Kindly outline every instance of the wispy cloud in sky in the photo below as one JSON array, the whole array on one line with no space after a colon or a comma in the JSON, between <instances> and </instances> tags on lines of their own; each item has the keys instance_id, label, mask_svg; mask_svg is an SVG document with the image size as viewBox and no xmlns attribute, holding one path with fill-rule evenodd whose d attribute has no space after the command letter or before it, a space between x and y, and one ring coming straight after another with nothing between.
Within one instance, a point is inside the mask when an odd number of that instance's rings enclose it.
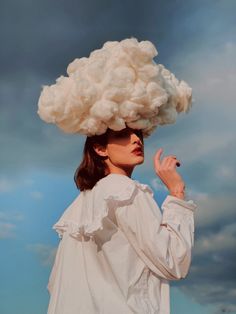
<instances>
[{"instance_id":1,"label":"wispy cloud in sky","mask_svg":"<svg viewBox=\"0 0 236 314\"><path fill-rule=\"evenodd\" d=\"M49 245L41 244L42 243L37 243L35 244L28 244L26 247L27 250L34 252L39 259L40 263L44 266L48 266L52 267L54 262L57 250L57 246L56 248Z\"/></svg>"}]
</instances>

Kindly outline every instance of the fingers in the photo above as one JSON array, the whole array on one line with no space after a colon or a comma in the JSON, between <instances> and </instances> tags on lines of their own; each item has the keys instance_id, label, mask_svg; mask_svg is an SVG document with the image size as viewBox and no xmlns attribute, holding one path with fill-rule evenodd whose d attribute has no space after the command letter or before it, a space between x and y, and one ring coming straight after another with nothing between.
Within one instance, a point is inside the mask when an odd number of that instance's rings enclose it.
<instances>
[{"instance_id":1,"label":"fingers","mask_svg":"<svg viewBox=\"0 0 236 314\"><path fill-rule=\"evenodd\" d=\"M157 167L157 170L160 166L160 157L163 151L163 149L161 148L159 149L158 149L154 157L154 163L156 169Z\"/></svg>"},{"instance_id":2,"label":"fingers","mask_svg":"<svg viewBox=\"0 0 236 314\"><path fill-rule=\"evenodd\" d=\"M175 168L175 166L179 167L181 163L180 162L175 155L169 155L164 157L162 161L160 159L161 155L163 151L163 149L161 148L159 149L158 149L154 157L154 164L155 168L157 171L161 168Z\"/></svg>"},{"instance_id":3,"label":"fingers","mask_svg":"<svg viewBox=\"0 0 236 314\"><path fill-rule=\"evenodd\" d=\"M165 164L163 159L163 165L166 167L172 167L170 168L177 166L179 167L180 165L180 161L176 159L178 158L175 156L170 156L166 157L166 159Z\"/></svg>"},{"instance_id":4,"label":"fingers","mask_svg":"<svg viewBox=\"0 0 236 314\"><path fill-rule=\"evenodd\" d=\"M170 166L168 165L172 164L173 161L176 161L176 156L172 155L167 155L169 156L164 157L162 163L163 166Z\"/></svg>"},{"instance_id":5,"label":"fingers","mask_svg":"<svg viewBox=\"0 0 236 314\"><path fill-rule=\"evenodd\" d=\"M163 160L163 163L161 165L161 169L171 170L175 169L176 165L178 168L180 165L180 163L176 158L170 157L165 160Z\"/></svg>"}]
</instances>

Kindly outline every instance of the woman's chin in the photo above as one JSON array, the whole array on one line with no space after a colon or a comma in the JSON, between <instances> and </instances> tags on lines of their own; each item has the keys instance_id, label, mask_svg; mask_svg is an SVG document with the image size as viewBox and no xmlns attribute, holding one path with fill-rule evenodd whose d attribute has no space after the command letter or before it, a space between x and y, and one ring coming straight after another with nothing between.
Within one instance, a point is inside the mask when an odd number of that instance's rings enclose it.
<instances>
[{"instance_id":1,"label":"woman's chin","mask_svg":"<svg viewBox=\"0 0 236 314\"><path fill-rule=\"evenodd\" d=\"M136 159L136 164L140 164L144 162L144 156L137 156Z\"/></svg>"}]
</instances>

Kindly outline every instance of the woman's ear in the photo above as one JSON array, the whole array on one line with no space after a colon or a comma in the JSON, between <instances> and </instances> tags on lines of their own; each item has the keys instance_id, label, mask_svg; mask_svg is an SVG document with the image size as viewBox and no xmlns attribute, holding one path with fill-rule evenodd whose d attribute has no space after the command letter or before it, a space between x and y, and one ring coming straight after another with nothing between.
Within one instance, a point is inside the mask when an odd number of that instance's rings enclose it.
<instances>
[{"instance_id":1,"label":"woman's ear","mask_svg":"<svg viewBox=\"0 0 236 314\"><path fill-rule=\"evenodd\" d=\"M98 144L95 144L94 143L93 148L98 155L103 157L107 157L108 155L107 156L107 151L106 147L103 146Z\"/></svg>"}]
</instances>

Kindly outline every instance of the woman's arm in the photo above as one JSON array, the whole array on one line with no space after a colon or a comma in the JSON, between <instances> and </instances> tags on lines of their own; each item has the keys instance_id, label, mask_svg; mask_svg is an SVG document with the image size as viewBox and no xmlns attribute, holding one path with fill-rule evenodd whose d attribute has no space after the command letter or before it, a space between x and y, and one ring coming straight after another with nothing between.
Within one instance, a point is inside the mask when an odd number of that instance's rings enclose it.
<instances>
[{"instance_id":1,"label":"woman's arm","mask_svg":"<svg viewBox=\"0 0 236 314\"><path fill-rule=\"evenodd\" d=\"M191 201L186 201L171 195L168 195L162 205L163 215L153 197L149 193L139 192L136 196L132 204L127 206L120 207L116 209L116 215L118 224L121 229L139 256L150 269L160 277L169 280L177 280L186 277L191 263L191 252L194 242L194 210L197 206Z\"/></svg>"}]
</instances>

